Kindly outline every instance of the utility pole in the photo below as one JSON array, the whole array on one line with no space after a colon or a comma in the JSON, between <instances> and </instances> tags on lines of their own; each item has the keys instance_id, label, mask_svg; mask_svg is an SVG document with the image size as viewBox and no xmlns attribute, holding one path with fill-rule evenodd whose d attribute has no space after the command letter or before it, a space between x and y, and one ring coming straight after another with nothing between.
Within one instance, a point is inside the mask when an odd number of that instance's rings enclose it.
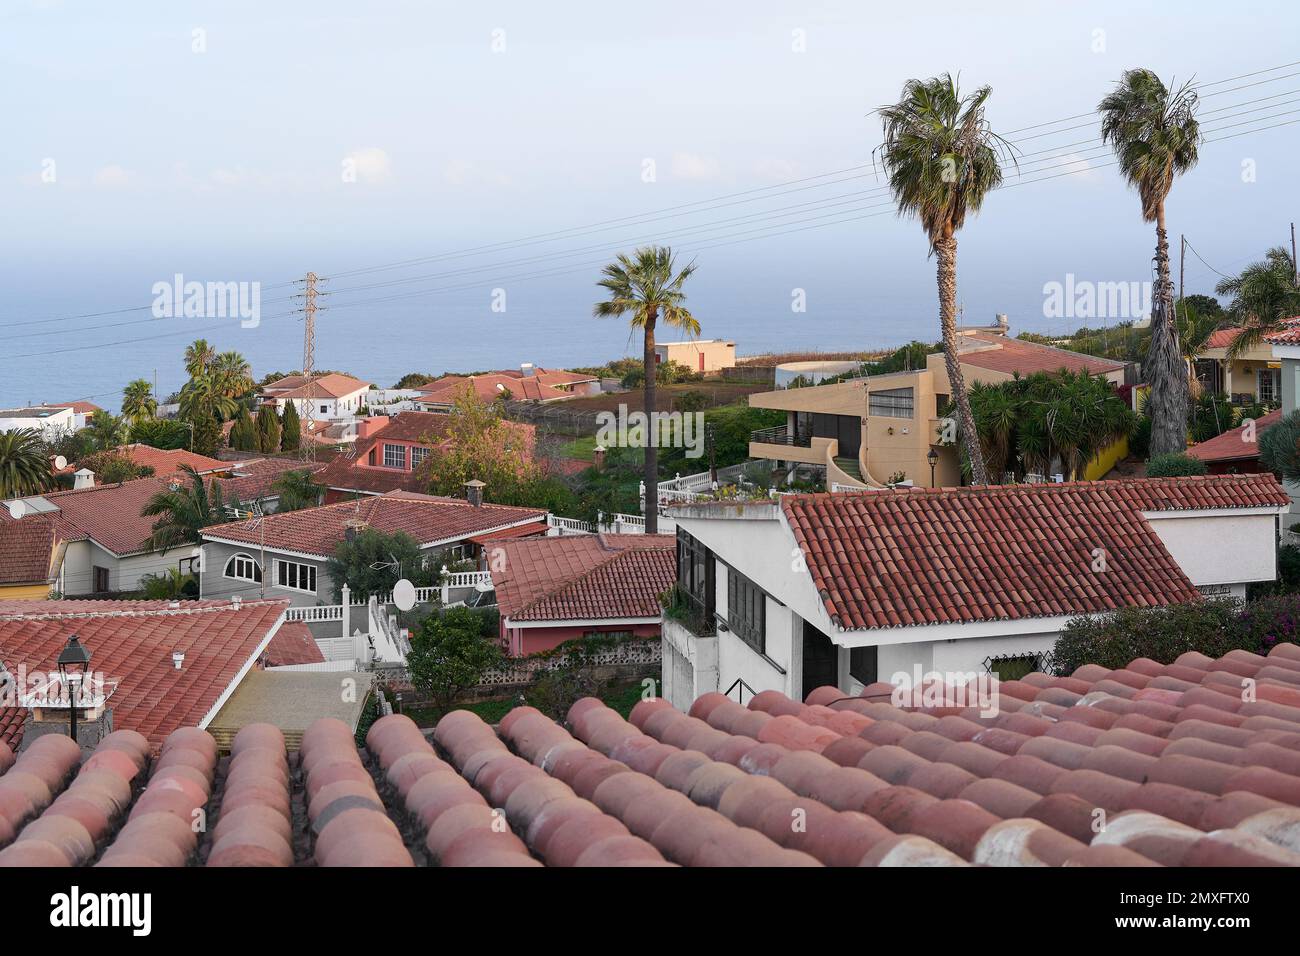
<instances>
[{"instance_id":1,"label":"utility pole","mask_svg":"<svg viewBox=\"0 0 1300 956\"><path fill-rule=\"evenodd\" d=\"M1180 234L1180 267L1179 290L1179 300L1181 304L1184 297L1185 257L1186 245L1185 234Z\"/></svg>"},{"instance_id":2,"label":"utility pole","mask_svg":"<svg viewBox=\"0 0 1300 956\"><path fill-rule=\"evenodd\" d=\"M314 461L314 442L311 437L314 430L315 420L315 401L312 391L314 376L315 316L318 308L316 304L318 275L310 271L305 277L304 304L304 345L303 362L304 390L307 396L306 405L306 412L301 419L300 453L304 461Z\"/></svg>"},{"instance_id":3,"label":"utility pole","mask_svg":"<svg viewBox=\"0 0 1300 956\"><path fill-rule=\"evenodd\" d=\"M1295 274L1295 282L1300 285L1300 262L1297 261L1296 250L1296 230L1295 223L1291 222L1291 239L1293 266L1293 270Z\"/></svg>"}]
</instances>

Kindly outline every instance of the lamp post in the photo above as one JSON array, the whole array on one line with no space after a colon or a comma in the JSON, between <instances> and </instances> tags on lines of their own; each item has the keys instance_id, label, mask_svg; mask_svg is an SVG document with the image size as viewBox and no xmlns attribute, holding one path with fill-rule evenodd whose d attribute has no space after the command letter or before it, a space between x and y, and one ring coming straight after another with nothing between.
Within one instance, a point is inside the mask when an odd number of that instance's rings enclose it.
<instances>
[{"instance_id":1,"label":"lamp post","mask_svg":"<svg viewBox=\"0 0 1300 956\"><path fill-rule=\"evenodd\" d=\"M929 464L931 472L931 486L933 489L936 485L935 476L935 471L939 456L938 452L931 446L927 454L927 460Z\"/></svg>"},{"instance_id":2,"label":"lamp post","mask_svg":"<svg viewBox=\"0 0 1300 956\"><path fill-rule=\"evenodd\" d=\"M70 736L74 743L77 739L77 702L78 690L84 678L91 656L90 651L81 644L76 634L70 636L67 644L58 657L57 666L65 687L69 689L70 709Z\"/></svg>"}]
</instances>

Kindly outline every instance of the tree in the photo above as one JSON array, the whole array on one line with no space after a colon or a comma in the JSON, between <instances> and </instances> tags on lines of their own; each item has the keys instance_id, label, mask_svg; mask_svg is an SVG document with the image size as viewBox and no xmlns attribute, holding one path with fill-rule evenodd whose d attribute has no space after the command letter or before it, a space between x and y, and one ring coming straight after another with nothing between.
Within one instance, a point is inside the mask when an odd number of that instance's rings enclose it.
<instances>
[{"instance_id":1,"label":"tree","mask_svg":"<svg viewBox=\"0 0 1300 956\"><path fill-rule=\"evenodd\" d=\"M699 335L700 325L685 305L686 299L682 287L696 269L694 261L678 271L671 248L664 246L648 246L637 250L632 256L620 254L615 262L604 267L601 280L597 284L609 292L609 299L594 304L593 313L596 317L630 317L630 326L643 332L644 411L649 422L655 409L655 329L660 320L670 327L682 329L689 335ZM645 437L644 479L648 504L645 510L646 534L656 534L658 513L655 502L658 479L657 448L648 433Z\"/></svg>"},{"instance_id":2,"label":"tree","mask_svg":"<svg viewBox=\"0 0 1300 956\"><path fill-rule=\"evenodd\" d=\"M1148 478L1167 477L1199 476L1207 474L1207 466L1204 461L1186 454L1177 452L1153 455L1147 465L1146 474Z\"/></svg>"},{"instance_id":3,"label":"tree","mask_svg":"<svg viewBox=\"0 0 1300 956\"><path fill-rule=\"evenodd\" d=\"M137 464L129 457L116 450L111 449L84 456L78 464L83 468L93 471L100 482L107 484L119 483L153 475L155 470L150 466Z\"/></svg>"},{"instance_id":4,"label":"tree","mask_svg":"<svg viewBox=\"0 0 1300 956\"><path fill-rule=\"evenodd\" d=\"M479 400L467 383L457 396L450 412L446 430L440 438L428 440L433 449L421 467L421 475L433 494L460 495L465 482L475 478L484 482L491 501L503 502L512 488L536 478L541 471L533 461L528 433L516 425L501 418L497 408Z\"/></svg>"},{"instance_id":5,"label":"tree","mask_svg":"<svg viewBox=\"0 0 1300 956\"><path fill-rule=\"evenodd\" d=\"M1279 330L1287 324L1287 320L1300 316L1300 288L1297 284L1295 263L1289 251L1282 246L1268 249L1264 259L1249 265L1237 276L1221 280L1215 288L1219 294L1233 296L1229 308L1244 330L1233 342L1228 351L1229 357L1236 358L1258 343L1265 335Z\"/></svg>"},{"instance_id":6,"label":"tree","mask_svg":"<svg viewBox=\"0 0 1300 956\"><path fill-rule=\"evenodd\" d=\"M258 451L258 443L257 432L246 406L241 405L235 417L230 433L230 447L242 451Z\"/></svg>"},{"instance_id":7,"label":"tree","mask_svg":"<svg viewBox=\"0 0 1300 956\"><path fill-rule=\"evenodd\" d=\"M97 410L92 415L86 427L86 431L93 449L100 451L109 450L122 446L127 433L126 423L123 419L103 410Z\"/></svg>"},{"instance_id":8,"label":"tree","mask_svg":"<svg viewBox=\"0 0 1300 956\"><path fill-rule=\"evenodd\" d=\"M236 399L246 395L252 391L254 387L250 363L238 352L228 351L215 355L208 370L214 381L216 390L224 397Z\"/></svg>"},{"instance_id":9,"label":"tree","mask_svg":"<svg viewBox=\"0 0 1300 956\"><path fill-rule=\"evenodd\" d=\"M301 422L295 401L287 401L281 419L281 437L280 446L283 451L290 452L299 450L301 443Z\"/></svg>"},{"instance_id":10,"label":"tree","mask_svg":"<svg viewBox=\"0 0 1300 956\"><path fill-rule=\"evenodd\" d=\"M407 661L411 682L419 690L431 696L443 712L450 710L459 694L480 682L485 672L500 662L502 655L493 640L496 634L485 626L493 617L468 608L457 607L427 618L411 638L412 646Z\"/></svg>"},{"instance_id":11,"label":"tree","mask_svg":"<svg viewBox=\"0 0 1300 956\"><path fill-rule=\"evenodd\" d=\"M150 548L165 553L168 549L188 543L199 544L201 529L230 520L228 510L239 510L240 504L236 498L225 499L220 482L208 482L188 464L182 464L178 479L169 487L154 494L140 512L143 517L156 517L148 543Z\"/></svg>"},{"instance_id":12,"label":"tree","mask_svg":"<svg viewBox=\"0 0 1300 956\"><path fill-rule=\"evenodd\" d=\"M0 498L8 499L37 494L48 489L52 481L49 461L39 432L34 429L17 429L0 432Z\"/></svg>"},{"instance_id":13,"label":"tree","mask_svg":"<svg viewBox=\"0 0 1300 956\"><path fill-rule=\"evenodd\" d=\"M211 457L215 455L222 437L221 424L213 414L197 409L189 423L192 425L190 450L195 453Z\"/></svg>"},{"instance_id":14,"label":"tree","mask_svg":"<svg viewBox=\"0 0 1300 956\"><path fill-rule=\"evenodd\" d=\"M183 574L178 567L171 567L157 574L148 574L141 577L140 586L144 600L175 600L187 597L197 597L199 589L196 577L192 574Z\"/></svg>"},{"instance_id":15,"label":"tree","mask_svg":"<svg viewBox=\"0 0 1300 956\"><path fill-rule=\"evenodd\" d=\"M222 393L216 381L209 375L204 375L188 381L182 388L179 396L180 416L183 420L196 423L205 416L213 418L219 422L235 414L239 406L234 399Z\"/></svg>"},{"instance_id":16,"label":"tree","mask_svg":"<svg viewBox=\"0 0 1300 956\"><path fill-rule=\"evenodd\" d=\"M1201 294L1191 294L1182 299L1181 302L1195 309L1201 315L1220 321L1224 316L1224 310L1217 298Z\"/></svg>"},{"instance_id":17,"label":"tree","mask_svg":"<svg viewBox=\"0 0 1300 956\"><path fill-rule=\"evenodd\" d=\"M215 357L215 349L204 339L198 339L186 348L184 358L186 370L191 379L204 377L208 374L209 368Z\"/></svg>"},{"instance_id":18,"label":"tree","mask_svg":"<svg viewBox=\"0 0 1300 956\"><path fill-rule=\"evenodd\" d=\"M897 103L880 108L884 140L877 153L883 163L900 216L919 218L936 257L941 329L947 375L961 433L975 435L975 423L958 355L956 288L956 233L963 227L967 214L977 213L988 193L1002 183L1001 159L1010 153L1010 146L992 131L985 117L985 106L992 90L987 85L964 97L950 73L927 80L908 80ZM979 457L979 442L966 442L973 483L986 485L990 479L984 462Z\"/></svg>"},{"instance_id":19,"label":"tree","mask_svg":"<svg viewBox=\"0 0 1300 956\"><path fill-rule=\"evenodd\" d=\"M128 442L145 444L158 449L167 450L184 449L189 447L190 431L184 422L174 419L162 419L152 418L139 421L131 426L128 436Z\"/></svg>"},{"instance_id":20,"label":"tree","mask_svg":"<svg viewBox=\"0 0 1300 956\"><path fill-rule=\"evenodd\" d=\"M278 451L280 447L280 421L274 407L269 404L264 404L259 408L256 418L256 427L257 449L264 453L270 453Z\"/></svg>"},{"instance_id":21,"label":"tree","mask_svg":"<svg viewBox=\"0 0 1300 956\"><path fill-rule=\"evenodd\" d=\"M306 470L291 470L281 474L271 485L272 493L278 496L277 512L294 511L318 506L323 488L314 482L310 472Z\"/></svg>"},{"instance_id":22,"label":"tree","mask_svg":"<svg viewBox=\"0 0 1300 956\"><path fill-rule=\"evenodd\" d=\"M1156 223L1156 287L1152 298L1151 343L1144 370L1151 385L1147 411L1152 420L1151 453L1180 452L1186 448L1188 379L1184 369L1175 320L1165 210L1165 203L1176 177L1196 166L1202 136L1195 115L1198 97L1190 81L1177 88L1167 87L1154 72L1146 69L1126 70L1115 90L1100 102L1102 140L1113 146L1122 176L1139 192L1143 221Z\"/></svg>"},{"instance_id":23,"label":"tree","mask_svg":"<svg viewBox=\"0 0 1300 956\"><path fill-rule=\"evenodd\" d=\"M357 534L340 542L327 563L327 569L332 582L334 601L341 601L341 586L347 583L353 600L365 601L372 595L390 594L397 580L403 577L419 587L433 586L440 581L442 557L422 551L417 541L403 532L388 534L372 528L363 528Z\"/></svg>"},{"instance_id":24,"label":"tree","mask_svg":"<svg viewBox=\"0 0 1300 956\"><path fill-rule=\"evenodd\" d=\"M132 381L124 388L122 406L123 416L132 426L151 419L155 416L158 404L152 392L152 387L146 379L137 379Z\"/></svg>"},{"instance_id":25,"label":"tree","mask_svg":"<svg viewBox=\"0 0 1300 956\"><path fill-rule=\"evenodd\" d=\"M416 372L412 372L404 375L397 381L394 387L396 389L410 389L417 388L434 380L432 375Z\"/></svg>"},{"instance_id":26,"label":"tree","mask_svg":"<svg viewBox=\"0 0 1300 956\"><path fill-rule=\"evenodd\" d=\"M1300 482L1300 411L1293 411L1283 417L1272 426L1258 433L1257 439L1259 455L1262 465L1284 480L1291 482Z\"/></svg>"}]
</instances>

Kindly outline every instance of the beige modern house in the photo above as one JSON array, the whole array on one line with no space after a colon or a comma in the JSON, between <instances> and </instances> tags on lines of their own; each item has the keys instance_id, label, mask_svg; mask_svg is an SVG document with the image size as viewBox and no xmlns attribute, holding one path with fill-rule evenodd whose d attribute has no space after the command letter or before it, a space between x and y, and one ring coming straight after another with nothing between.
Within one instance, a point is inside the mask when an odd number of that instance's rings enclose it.
<instances>
[{"instance_id":1,"label":"beige modern house","mask_svg":"<svg viewBox=\"0 0 1300 956\"><path fill-rule=\"evenodd\" d=\"M1239 356L1229 359L1228 351L1242 331L1240 327L1216 330L1194 361L1195 376L1203 389L1228 395L1233 404L1240 405L1258 402L1268 405L1278 405L1281 401L1281 362L1274 354L1273 346L1266 341L1257 342Z\"/></svg>"},{"instance_id":2,"label":"beige modern house","mask_svg":"<svg viewBox=\"0 0 1300 956\"><path fill-rule=\"evenodd\" d=\"M671 361L697 372L711 372L735 366L735 342L721 339L658 342L655 347L656 361L660 364Z\"/></svg>"},{"instance_id":3,"label":"beige modern house","mask_svg":"<svg viewBox=\"0 0 1300 956\"><path fill-rule=\"evenodd\" d=\"M954 486L962 483L951 427L942 416L951 392L942 352L929 355L925 369L864 377L833 384L780 390L749 396L750 406L786 411L787 425L757 431L750 436L749 455L795 469L800 463L825 469L828 490L882 486L905 479L919 486ZM978 382L993 384L1037 372L1086 371L1108 378L1117 385L1124 384L1128 364L1019 340L989 330L964 330L960 350L963 375L968 385Z\"/></svg>"}]
</instances>

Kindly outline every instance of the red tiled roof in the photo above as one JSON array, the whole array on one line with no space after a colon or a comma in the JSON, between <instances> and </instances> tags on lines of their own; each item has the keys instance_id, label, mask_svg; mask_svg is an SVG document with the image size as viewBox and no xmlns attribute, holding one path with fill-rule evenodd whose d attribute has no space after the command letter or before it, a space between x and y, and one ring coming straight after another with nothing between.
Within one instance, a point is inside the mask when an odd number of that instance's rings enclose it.
<instances>
[{"instance_id":1,"label":"red tiled roof","mask_svg":"<svg viewBox=\"0 0 1300 956\"><path fill-rule=\"evenodd\" d=\"M1143 517L1141 511L1287 506L1290 500L1272 475L1146 479L783 497L781 505L830 618L845 630L1024 618L1105 611L1120 607L1161 605L1198 599L1199 594ZM1091 570L1099 547L1107 556L1107 573Z\"/></svg>"},{"instance_id":2,"label":"red tiled roof","mask_svg":"<svg viewBox=\"0 0 1300 956\"><path fill-rule=\"evenodd\" d=\"M275 493L271 486L287 472L305 470L317 476L314 480L320 483L319 473L327 467L324 463L278 458L268 458L226 463L232 477L218 480L226 499L234 498L247 504Z\"/></svg>"},{"instance_id":3,"label":"red tiled roof","mask_svg":"<svg viewBox=\"0 0 1300 956\"><path fill-rule=\"evenodd\" d=\"M1211 333L1205 344L1206 349L1228 348L1240 335L1243 330L1240 326L1231 328L1219 329Z\"/></svg>"},{"instance_id":4,"label":"red tiled roof","mask_svg":"<svg viewBox=\"0 0 1300 956\"><path fill-rule=\"evenodd\" d=\"M1289 345L1300 344L1300 316L1296 316L1283 321L1285 327L1276 332L1264 336L1264 341L1270 344Z\"/></svg>"},{"instance_id":5,"label":"red tiled roof","mask_svg":"<svg viewBox=\"0 0 1300 956\"><path fill-rule=\"evenodd\" d=\"M52 565L52 559L59 540L56 520L48 514L29 515L17 520L10 518L7 509L0 510L0 585L39 584L50 582L56 572Z\"/></svg>"},{"instance_id":6,"label":"red tiled roof","mask_svg":"<svg viewBox=\"0 0 1300 956\"><path fill-rule=\"evenodd\" d=\"M567 393L534 376L521 377L507 373L490 373L476 376L446 376L417 389L423 394L416 400L434 404L452 405L463 393L467 383L479 400L490 403L496 401L507 389L513 401L547 401L567 397Z\"/></svg>"},{"instance_id":7,"label":"red tiled roof","mask_svg":"<svg viewBox=\"0 0 1300 956\"><path fill-rule=\"evenodd\" d=\"M313 379L309 390L305 376L298 375L285 377L263 386L262 391L266 397L277 400L285 399L318 398L339 398L370 387L368 383L344 374L332 373Z\"/></svg>"},{"instance_id":8,"label":"red tiled roof","mask_svg":"<svg viewBox=\"0 0 1300 956\"><path fill-rule=\"evenodd\" d=\"M1279 421L1282 416L1282 410L1278 409L1263 415L1250 426L1244 425L1229 430L1209 440L1191 446L1186 450L1189 456L1208 462L1229 461L1241 459L1258 459L1258 438L1261 432Z\"/></svg>"},{"instance_id":9,"label":"red tiled roof","mask_svg":"<svg viewBox=\"0 0 1300 956\"><path fill-rule=\"evenodd\" d=\"M357 519L384 533L404 532L423 545L461 540L474 534L517 523L534 521L545 518L545 510L488 504L476 508L465 501L427 497L402 497L383 495L284 513L274 513L263 518L257 528L250 528L245 520L216 525L205 529L204 536L242 543L259 544L264 540L267 548L326 557L332 556L339 542L343 540L348 522Z\"/></svg>"},{"instance_id":10,"label":"red tiled roof","mask_svg":"<svg viewBox=\"0 0 1300 956\"><path fill-rule=\"evenodd\" d=\"M971 347L960 350L960 360L962 364L1001 372L1027 375L1037 372L1055 373L1063 369L1072 372L1087 371L1094 374L1102 374L1123 369L1126 363L1069 351L1040 344L993 334L972 332L961 336L962 345L969 343Z\"/></svg>"},{"instance_id":11,"label":"red tiled roof","mask_svg":"<svg viewBox=\"0 0 1300 956\"><path fill-rule=\"evenodd\" d=\"M140 731L156 748L167 734L181 726L201 724L244 670L253 663L272 637L272 629L287 607L288 601L245 601L239 608L228 602L179 602L178 608L68 610L64 605L121 604L125 602L31 601L19 612L0 615L0 657L12 672L24 666L28 674L47 673L73 633L92 652L91 669L117 688L108 701L113 710L115 727ZM175 669L171 655L177 650L185 654L181 670Z\"/></svg>"},{"instance_id":12,"label":"red tiled roof","mask_svg":"<svg viewBox=\"0 0 1300 956\"><path fill-rule=\"evenodd\" d=\"M168 482L159 476L110 485L100 485L86 489L47 493L44 497L60 509L60 531L65 540L82 540L90 538L112 553L121 556L146 551L155 518L142 516L140 512L154 495L168 488Z\"/></svg>"},{"instance_id":13,"label":"red tiled roof","mask_svg":"<svg viewBox=\"0 0 1300 956\"><path fill-rule=\"evenodd\" d=\"M167 477L180 473L181 465L188 465L201 474L212 472L229 470L233 464L190 452L184 449L164 450L140 443L118 447L117 452L127 457L138 465L153 467L155 477Z\"/></svg>"},{"instance_id":14,"label":"red tiled roof","mask_svg":"<svg viewBox=\"0 0 1300 956\"><path fill-rule=\"evenodd\" d=\"M88 401L75 401L73 402L51 402L45 404L51 408L68 408L72 410L74 414L85 415L93 414L94 412L103 410L100 406Z\"/></svg>"},{"instance_id":15,"label":"red tiled roof","mask_svg":"<svg viewBox=\"0 0 1300 956\"><path fill-rule=\"evenodd\" d=\"M489 562L499 610L502 617L515 618L550 595L558 593L628 549L657 549L673 555L676 538L668 535L602 535L572 535L504 541L493 546L500 549L500 559ZM662 586L655 596L667 588Z\"/></svg>"},{"instance_id":16,"label":"red tiled roof","mask_svg":"<svg viewBox=\"0 0 1300 956\"><path fill-rule=\"evenodd\" d=\"M663 611L659 597L673 585L676 573L675 550L670 547L629 549L615 555L594 569L536 600L510 617L511 621L609 620L613 619L659 617Z\"/></svg>"},{"instance_id":17,"label":"red tiled roof","mask_svg":"<svg viewBox=\"0 0 1300 956\"><path fill-rule=\"evenodd\" d=\"M307 624L303 622L286 621L280 627L262 655L263 664L268 667L324 662L324 657Z\"/></svg>"},{"instance_id":18,"label":"red tiled roof","mask_svg":"<svg viewBox=\"0 0 1300 956\"><path fill-rule=\"evenodd\" d=\"M535 523L499 529L471 536L467 540L476 544L481 544L512 539L533 537L546 534L548 527L545 521L540 521Z\"/></svg>"},{"instance_id":19,"label":"red tiled roof","mask_svg":"<svg viewBox=\"0 0 1300 956\"><path fill-rule=\"evenodd\" d=\"M318 476L318 481L329 488L373 494L383 494L394 490L419 491L425 484L415 471L363 467L371 450L384 441L417 443L429 448L436 447L444 437L451 418L447 414L419 412L403 412L394 416L378 431L356 441L349 452L334 459Z\"/></svg>"}]
</instances>

